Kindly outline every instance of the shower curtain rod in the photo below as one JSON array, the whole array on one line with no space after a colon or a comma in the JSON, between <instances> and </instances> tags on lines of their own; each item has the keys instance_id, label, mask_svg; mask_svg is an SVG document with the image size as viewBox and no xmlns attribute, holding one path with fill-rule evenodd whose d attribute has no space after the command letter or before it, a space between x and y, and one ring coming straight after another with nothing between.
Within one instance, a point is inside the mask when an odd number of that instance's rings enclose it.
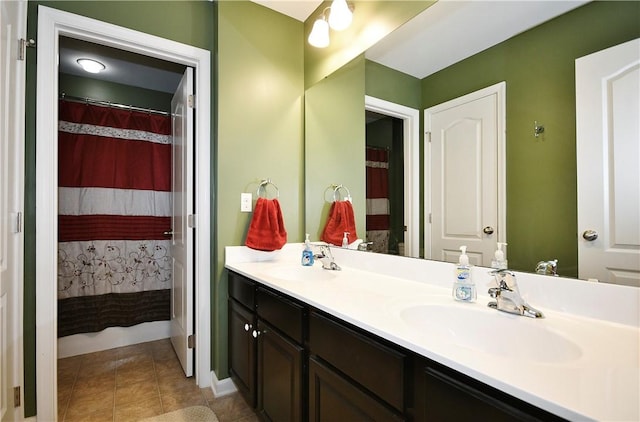
<instances>
[{"instance_id":1,"label":"shower curtain rod","mask_svg":"<svg viewBox=\"0 0 640 422\"><path fill-rule=\"evenodd\" d=\"M98 105L121 108L128 110L139 111L149 113L164 115L170 115L169 112L140 107L135 106L131 105L121 104L108 101L99 100L93 99L86 97L79 97L68 95L62 92L60 99L74 102L95 104Z\"/></svg>"}]
</instances>

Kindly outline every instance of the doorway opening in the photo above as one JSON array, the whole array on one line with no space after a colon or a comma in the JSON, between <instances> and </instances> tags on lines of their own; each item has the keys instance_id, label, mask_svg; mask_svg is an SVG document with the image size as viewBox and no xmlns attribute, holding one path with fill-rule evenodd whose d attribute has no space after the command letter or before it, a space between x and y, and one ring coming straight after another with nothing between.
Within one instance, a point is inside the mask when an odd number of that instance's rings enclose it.
<instances>
[{"instance_id":1,"label":"doorway opening","mask_svg":"<svg viewBox=\"0 0 640 422\"><path fill-rule=\"evenodd\" d=\"M38 18L39 47L37 53L36 159L38 163L36 171L36 252L39 261L36 270L36 298L37 412L39 419L55 420L57 413L57 294L55 276L58 272L57 251L58 234L57 213L59 203L58 182L58 57L60 50L60 37L67 37L109 46L120 50L143 55L193 68L195 85L199 87L198 95L194 97L194 110L195 114L193 156L196 157L192 171L195 189L193 195L194 213L189 216L190 226L197 229L193 236L195 293L194 313L198 316L195 331L195 374L197 384L201 387L211 386L210 353L210 241L211 237L210 218L210 164L211 160L210 137L211 98L210 79L211 72L209 51L92 19L45 7L39 5Z\"/></svg>"},{"instance_id":2,"label":"doorway opening","mask_svg":"<svg viewBox=\"0 0 640 422\"><path fill-rule=\"evenodd\" d=\"M402 156L402 168L403 191L397 195L398 201L402 201L403 212L401 216L403 223L401 228L403 233L399 232L398 243L403 243L405 252L400 255L412 257L420 257L419 236L420 231L419 218L419 200L420 196L419 187L419 110L370 96L365 96L365 109L367 113L372 113L397 119L398 131L402 131L402 148L396 153Z\"/></svg>"},{"instance_id":3,"label":"doorway opening","mask_svg":"<svg viewBox=\"0 0 640 422\"><path fill-rule=\"evenodd\" d=\"M404 182L403 141L403 121L398 118L381 114L371 111L366 111L366 201L366 242L370 242L369 249L374 252L404 256Z\"/></svg>"}]
</instances>

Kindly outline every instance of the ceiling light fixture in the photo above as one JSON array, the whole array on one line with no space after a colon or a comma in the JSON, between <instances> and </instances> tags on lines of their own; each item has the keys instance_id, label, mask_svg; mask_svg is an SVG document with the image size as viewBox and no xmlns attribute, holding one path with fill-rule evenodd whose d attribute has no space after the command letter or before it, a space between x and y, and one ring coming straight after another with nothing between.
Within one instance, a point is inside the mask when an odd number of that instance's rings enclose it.
<instances>
[{"instance_id":1,"label":"ceiling light fixture","mask_svg":"<svg viewBox=\"0 0 640 422\"><path fill-rule=\"evenodd\" d=\"M77 62L86 72L93 73L98 73L106 69L105 65L93 59L82 58L77 60Z\"/></svg>"},{"instance_id":2,"label":"ceiling light fixture","mask_svg":"<svg viewBox=\"0 0 640 422\"><path fill-rule=\"evenodd\" d=\"M329 36L329 28L339 31L346 29L351 24L353 16L353 6L350 7L345 0L333 0L331 6L324 9L320 17L315 21L308 38L309 44L315 47L324 48L328 46L330 41ZM327 17L327 11L329 11L328 20Z\"/></svg>"}]
</instances>

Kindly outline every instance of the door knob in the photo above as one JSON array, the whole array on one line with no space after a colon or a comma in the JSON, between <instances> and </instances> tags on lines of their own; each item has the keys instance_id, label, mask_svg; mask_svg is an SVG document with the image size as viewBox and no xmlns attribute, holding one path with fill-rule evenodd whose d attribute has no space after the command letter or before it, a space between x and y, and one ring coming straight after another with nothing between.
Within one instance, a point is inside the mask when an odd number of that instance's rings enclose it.
<instances>
[{"instance_id":1,"label":"door knob","mask_svg":"<svg viewBox=\"0 0 640 422\"><path fill-rule=\"evenodd\" d=\"M490 235L494 233L494 231L493 227L489 226L486 226L483 230L484 233L488 235Z\"/></svg>"},{"instance_id":2,"label":"door knob","mask_svg":"<svg viewBox=\"0 0 640 422\"><path fill-rule=\"evenodd\" d=\"M598 233L594 230L585 230L582 235L583 238L588 241L593 241L597 239L598 237Z\"/></svg>"}]
</instances>

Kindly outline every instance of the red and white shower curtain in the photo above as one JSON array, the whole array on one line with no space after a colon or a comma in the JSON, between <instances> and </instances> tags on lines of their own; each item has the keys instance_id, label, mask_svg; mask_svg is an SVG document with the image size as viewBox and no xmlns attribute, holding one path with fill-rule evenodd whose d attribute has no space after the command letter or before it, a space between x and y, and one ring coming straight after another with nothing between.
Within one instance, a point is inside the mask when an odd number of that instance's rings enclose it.
<instances>
[{"instance_id":1,"label":"red and white shower curtain","mask_svg":"<svg viewBox=\"0 0 640 422\"><path fill-rule=\"evenodd\" d=\"M366 183L367 187L366 204L366 241L372 242L371 249L376 252L385 253L389 253L390 223L389 182L389 152L385 149L370 147L366 147Z\"/></svg>"},{"instance_id":2,"label":"red and white shower curtain","mask_svg":"<svg viewBox=\"0 0 640 422\"><path fill-rule=\"evenodd\" d=\"M61 100L59 104L59 215L58 286L58 336L100 331L110 326L131 326L144 322L170 319L170 293L172 274L169 239L163 233L171 229L171 120L168 116Z\"/></svg>"}]
</instances>

